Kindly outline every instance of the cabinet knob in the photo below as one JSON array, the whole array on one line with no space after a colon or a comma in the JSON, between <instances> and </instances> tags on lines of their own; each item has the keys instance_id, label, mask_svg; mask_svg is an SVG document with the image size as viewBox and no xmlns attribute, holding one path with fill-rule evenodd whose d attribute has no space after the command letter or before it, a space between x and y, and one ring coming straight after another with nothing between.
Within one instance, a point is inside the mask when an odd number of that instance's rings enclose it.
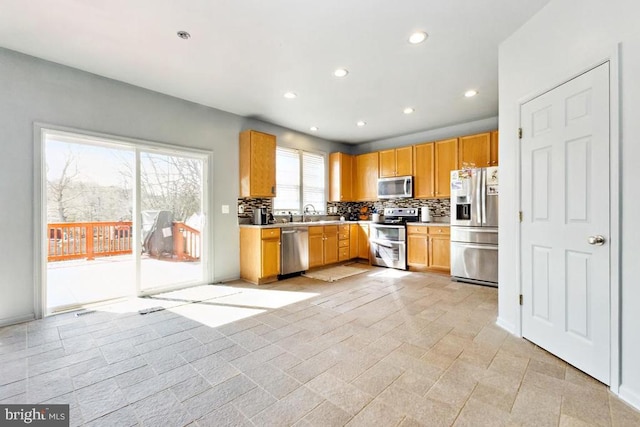
<instances>
[{"instance_id":1,"label":"cabinet knob","mask_svg":"<svg viewBox=\"0 0 640 427\"><path fill-rule=\"evenodd\" d=\"M491 163L492 162L487 162L487 165L490 165Z\"/></svg>"}]
</instances>

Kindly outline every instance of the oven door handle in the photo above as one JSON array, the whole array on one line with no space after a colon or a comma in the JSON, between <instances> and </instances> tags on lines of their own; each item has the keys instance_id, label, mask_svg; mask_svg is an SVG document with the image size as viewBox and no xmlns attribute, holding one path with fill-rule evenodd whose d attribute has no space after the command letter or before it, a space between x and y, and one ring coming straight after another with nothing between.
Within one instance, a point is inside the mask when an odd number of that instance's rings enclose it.
<instances>
[{"instance_id":1,"label":"oven door handle","mask_svg":"<svg viewBox=\"0 0 640 427\"><path fill-rule=\"evenodd\" d=\"M380 246L388 248L393 249L394 246L393 245L386 242L374 239L373 240L372 238L371 243L376 244Z\"/></svg>"}]
</instances>

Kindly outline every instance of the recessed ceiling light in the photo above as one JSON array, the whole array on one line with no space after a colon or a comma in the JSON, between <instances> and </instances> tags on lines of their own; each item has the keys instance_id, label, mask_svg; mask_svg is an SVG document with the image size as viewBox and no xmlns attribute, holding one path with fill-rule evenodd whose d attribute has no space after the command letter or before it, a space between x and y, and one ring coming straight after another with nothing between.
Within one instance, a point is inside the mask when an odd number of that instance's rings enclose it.
<instances>
[{"instance_id":1,"label":"recessed ceiling light","mask_svg":"<svg viewBox=\"0 0 640 427\"><path fill-rule=\"evenodd\" d=\"M408 40L410 44L418 44L423 42L427 39L428 35L427 33L422 31L419 31L412 34L411 35Z\"/></svg>"},{"instance_id":2,"label":"recessed ceiling light","mask_svg":"<svg viewBox=\"0 0 640 427\"><path fill-rule=\"evenodd\" d=\"M476 96L479 93L475 90L469 90L465 92L464 96L469 98L472 97Z\"/></svg>"},{"instance_id":3,"label":"recessed ceiling light","mask_svg":"<svg viewBox=\"0 0 640 427\"><path fill-rule=\"evenodd\" d=\"M404 114L411 114L415 111L414 108L408 107L403 110Z\"/></svg>"},{"instance_id":4,"label":"recessed ceiling light","mask_svg":"<svg viewBox=\"0 0 640 427\"><path fill-rule=\"evenodd\" d=\"M189 39L192 36L186 31L178 31L177 34L178 37L185 40Z\"/></svg>"},{"instance_id":5,"label":"recessed ceiling light","mask_svg":"<svg viewBox=\"0 0 640 427\"><path fill-rule=\"evenodd\" d=\"M358 127L362 127L366 125L366 122L364 121L359 121L356 123Z\"/></svg>"},{"instance_id":6,"label":"recessed ceiling light","mask_svg":"<svg viewBox=\"0 0 640 427\"><path fill-rule=\"evenodd\" d=\"M316 126L312 126L311 128L310 126L310 130L314 132L318 131L320 129Z\"/></svg>"},{"instance_id":7,"label":"recessed ceiling light","mask_svg":"<svg viewBox=\"0 0 640 427\"><path fill-rule=\"evenodd\" d=\"M337 77L342 78L340 77L345 77L347 76L349 72L347 69L343 68L339 68L334 71L334 76Z\"/></svg>"},{"instance_id":8,"label":"recessed ceiling light","mask_svg":"<svg viewBox=\"0 0 640 427\"><path fill-rule=\"evenodd\" d=\"M293 92L285 92L283 96L288 99L293 99L297 98L297 94Z\"/></svg>"}]
</instances>

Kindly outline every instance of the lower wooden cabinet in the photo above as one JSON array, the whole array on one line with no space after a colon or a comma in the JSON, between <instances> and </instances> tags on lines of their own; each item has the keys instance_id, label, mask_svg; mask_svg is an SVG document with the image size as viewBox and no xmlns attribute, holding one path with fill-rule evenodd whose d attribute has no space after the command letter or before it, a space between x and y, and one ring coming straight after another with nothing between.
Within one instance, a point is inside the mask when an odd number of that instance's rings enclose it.
<instances>
[{"instance_id":1,"label":"lower wooden cabinet","mask_svg":"<svg viewBox=\"0 0 640 427\"><path fill-rule=\"evenodd\" d=\"M429 270L445 272L450 272L450 228L447 226L427 226L409 225L407 228L407 263L410 269L419 270Z\"/></svg>"},{"instance_id":2,"label":"lower wooden cabinet","mask_svg":"<svg viewBox=\"0 0 640 427\"><path fill-rule=\"evenodd\" d=\"M280 228L240 228L240 229L240 270L241 278L250 282L257 284L261 284L276 281L280 270Z\"/></svg>"},{"instance_id":3,"label":"lower wooden cabinet","mask_svg":"<svg viewBox=\"0 0 640 427\"><path fill-rule=\"evenodd\" d=\"M327 226L309 226L309 268L317 267L339 262L338 249L338 225L329 225Z\"/></svg>"},{"instance_id":4,"label":"lower wooden cabinet","mask_svg":"<svg viewBox=\"0 0 640 427\"><path fill-rule=\"evenodd\" d=\"M358 229L358 258L369 259L369 224L358 224L359 228Z\"/></svg>"},{"instance_id":5,"label":"lower wooden cabinet","mask_svg":"<svg viewBox=\"0 0 640 427\"><path fill-rule=\"evenodd\" d=\"M432 270L437 270L445 272L450 272L450 226L429 226L428 229L429 247L428 268Z\"/></svg>"},{"instance_id":6,"label":"lower wooden cabinet","mask_svg":"<svg viewBox=\"0 0 640 427\"><path fill-rule=\"evenodd\" d=\"M350 259L350 225L346 224L338 225L338 261L345 261Z\"/></svg>"},{"instance_id":7,"label":"lower wooden cabinet","mask_svg":"<svg viewBox=\"0 0 640 427\"><path fill-rule=\"evenodd\" d=\"M428 246L427 227L423 226L415 226L407 225L407 266L419 269L426 269L428 266Z\"/></svg>"}]
</instances>

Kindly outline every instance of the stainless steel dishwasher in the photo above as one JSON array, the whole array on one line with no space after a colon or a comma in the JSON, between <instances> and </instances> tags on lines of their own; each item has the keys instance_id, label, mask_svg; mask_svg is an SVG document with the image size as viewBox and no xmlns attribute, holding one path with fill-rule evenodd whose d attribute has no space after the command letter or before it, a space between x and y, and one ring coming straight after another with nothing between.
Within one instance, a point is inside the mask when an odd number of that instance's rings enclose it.
<instances>
[{"instance_id":1,"label":"stainless steel dishwasher","mask_svg":"<svg viewBox=\"0 0 640 427\"><path fill-rule=\"evenodd\" d=\"M281 275L285 275L304 271L309 268L308 245L308 227L288 227L281 230Z\"/></svg>"}]
</instances>

